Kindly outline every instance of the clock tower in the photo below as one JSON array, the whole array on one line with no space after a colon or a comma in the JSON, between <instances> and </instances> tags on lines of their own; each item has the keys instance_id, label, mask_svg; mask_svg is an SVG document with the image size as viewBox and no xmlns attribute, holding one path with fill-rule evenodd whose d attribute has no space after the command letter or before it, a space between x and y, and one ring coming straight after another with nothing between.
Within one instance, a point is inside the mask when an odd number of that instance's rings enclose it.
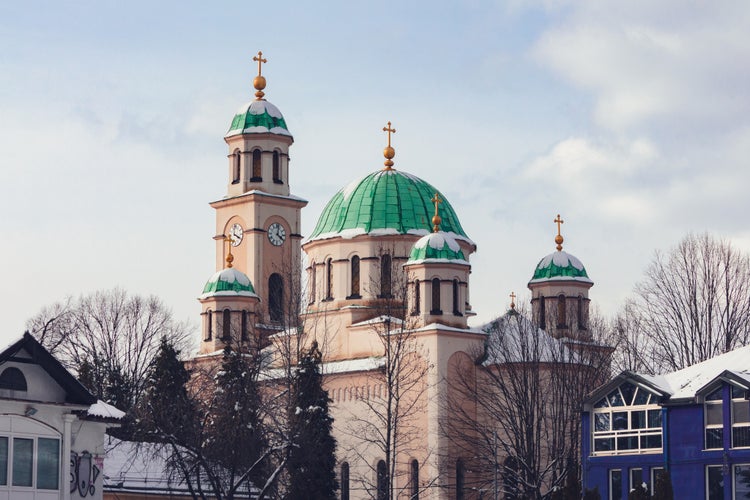
<instances>
[{"instance_id":1,"label":"clock tower","mask_svg":"<svg viewBox=\"0 0 750 500\"><path fill-rule=\"evenodd\" d=\"M293 138L279 109L264 98L265 78L262 74L262 65L268 61L259 53L252 59L258 63L258 74L254 79L255 99L238 109L224 138L228 146L228 176L227 193L222 199L209 203L216 211L216 269L221 271L230 248L224 244L224 237L231 237L231 252L234 257L234 266L249 277L260 300L258 308L258 320L260 324L283 326L287 314L297 314L296 305L300 292L300 276L301 210L308 202L291 194L289 184L289 148L293 142Z\"/></svg>"}]
</instances>

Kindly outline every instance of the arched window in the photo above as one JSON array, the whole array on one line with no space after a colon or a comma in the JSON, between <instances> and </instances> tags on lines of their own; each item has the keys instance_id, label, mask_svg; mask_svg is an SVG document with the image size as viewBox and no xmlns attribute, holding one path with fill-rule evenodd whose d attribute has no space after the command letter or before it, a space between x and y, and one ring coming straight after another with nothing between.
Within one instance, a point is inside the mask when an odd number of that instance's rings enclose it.
<instances>
[{"instance_id":1,"label":"arched window","mask_svg":"<svg viewBox=\"0 0 750 500\"><path fill-rule=\"evenodd\" d=\"M245 341L246 340L248 339L248 312L244 310L242 311L241 320L241 340Z\"/></svg>"},{"instance_id":2,"label":"arched window","mask_svg":"<svg viewBox=\"0 0 750 500\"><path fill-rule=\"evenodd\" d=\"M241 157L241 153L239 149L236 149L233 154L233 177L232 184L239 183L240 179Z\"/></svg>"},{"instance_id":3,"label":"arched window","mask_svg":"<svg viewBox=\"0 0 750 500\"><path fill-rule=\"evenodd\" d=\"M332 259L328 258L326 261L326 300L333 300L333 278Z\"/></svg>"},{"instance_id":4,"label":"arched window","mask_svg":"<svg viewBox=\"0 0 750 500\"><path fill-rule=\"evenodd\" d=\"M457 279L454 279L452 285L453 310L453 314L460 317L461 313L459 307L459 283Z\"/></svg>"},{"instance_id":5,"label":"arched window","mask_svg":"<svg viewBox=\"0 0 750 500\"><path fill-rule=\"evenodd\" d=\"M388 474L387 467L385 461L381 460L377 464L377 500L388 500Z\"/></svg>"},{"instance_id":6,"label":"arched window","mask_svg":"<svg viewBox=\"0 0 750 500\"><path fill-rule=\"evenodd\" d=\"M349 500L349 492L350 488L349 479L349 466L348 462L343 462L341 466L340 479L341 496L341 500Z\"/></svg>"},{"instance_id":7,"label":"arched window","mask_svg":"<svg viewBox=\"0 0 750 500\"><path fill-rule=\"evenodd\" d=\"M261 156L261 151L257 149L253 151L252 158L252 177L250 180L253 182L258 182L262 181Z\"/></svg>"},{"instance_id":8,"label":"arched window","mask_svg":"<svg viewBox=\"0 0 750 500\"><path fill-rule=\"evenodd\" d=\"M586 330L586 323L584 315L584 301L583 297L579 294L577 304L577 316L578 328L582 330Z\"/></svg>"},{"instance_id":9,"label":"arched window","mask_svg":"<svg viewBox=\"0 0 750 500\"><path fill-rule=\"evenodd\" d=\"M440 289L441 283L439 278L434 278L431 282L431 289L432 301L430 314L435 315L442 315L441 304L441 296Z\"/></svg>"},{"instance_id":10,"label":"arched window","mask_svg":"<svg viewBox=\"0 0 750 500\"><path fill-rule=\"evenodd\" d=\"M410 500L419 500L419 463L416 459L412 459L410 466Z\"/></svg>"},{"instance_id":11,"label":"arched window","mask_svg":"<svg viewBox=\"0 0 750 500\"><path fill-rule=\"evenodd\" d=\"M455 476L456 492L456 500L464 500L465 476L465 468L463 460L459 458L456 462Z\"/></svg>"},{"instance_id":12,"label":"arched window","mask_svg":"<svg viewBox=\"0 0 750 500\"><path fill-rule=\"evenodd\" d=\"M280 275L275 273L269 277L268 286L268 302L269 314L271 321L281 321L283 316L284 290L283 287L283 281Z\"/></svg>"},{"instance_id":13,"label":"arched window","mask_svg":"<svg viewBox=\"0 0 750 500\"><path fill-rule=\"evenodd\" d=\"M415 279L414 284L414 302L412 314L415 315L419 315L421 311L421 306L420 301L421 303L420 281Z\"/></svg>"},{"instance_id":14,"label":"arched window","mask_svg":"<svg viewBox=\"0 0 750 500\"><path fill-rule=\"evenodd\" d=\"M231 340L231 313L229 309L225 309L223 312L222 325L222 340L227 341Z\"/></svg>"},{"instance_id":15,"label":"arched window","mask_svg":"<svg viewBox=\"0 0 750 500\"><path fill-rule=\"evenodd\" d=\"M0 375L0 389L5 389L15 391L27 391L27 382L21 370L15 367L7 367Z\"/></svg>"},{"instance_id":16,"label":"arched window","mask_svg":"<svg viewBox=\"0 0 750 500\"><path fill-rule=\"evenodd\" d=\"M557 328L567 328L566 307L566 299L564 294L559 294L557 302Z\"/></svg>"},{"instance_id":17,"label":"arched window","mask_svg":"<svg viewBox=\"0 0 750 500\"><path fill-rule=\"evenodd\" d=\"M539 301L539 326L542 330L546 329L546 311L545 300L544 296L540 296Z\"/></svg>"},{"instance_id":18,"label":"arched window","mask_svg":"<svg viewBox=\"0 0 750 500\"><path fill-rule=\"evenodd\" d=\"M360 258L356 255L351 258L351 293L350 298L360 298Z\"/></svg>"},{"instance_id":19,"label":"arched window","mask_svg":"<svg viewBox=\"0 0 750 500\"><path fill-rule=\"evenodd\" d=\"M212 338L213 334L213 315L211 310L207 310L207 322L206 335L205 340L209 342Z\"/></svg>"},{"instance_id":20,"label":"arched window","mask_svg":"<svg viewBox=\"0 0 750 500\"><path fill-rule=\"evenodd\" d=\"M390 298L392 291L391 287L392 285L391 273L392 269L392 260L390 254L383 254L381 257L380 294L381 298Z\"/></svg>"},{"instance_id":21,"label":"arched window","mask_svg":"<svg viewBox=\"0 0 750 500\"><path fill-rule=\"evenodd\" d=\"M316 263L313 261L311 265L310 274L310 286L309 303L311 304L315 303L317 282L316 277Z\"/></svg>"},{"instance_id":22,"label":"arched window","mask_svg":"<svg viewBox=\"0 0 750 500\"><path fill-rule=\"evenodd\" d=\"M276 151L273 152L272 169L273 179L274 183L280 184L283 182L281 178L280 160L279 153Z\"/></svg>"}]
</instances>

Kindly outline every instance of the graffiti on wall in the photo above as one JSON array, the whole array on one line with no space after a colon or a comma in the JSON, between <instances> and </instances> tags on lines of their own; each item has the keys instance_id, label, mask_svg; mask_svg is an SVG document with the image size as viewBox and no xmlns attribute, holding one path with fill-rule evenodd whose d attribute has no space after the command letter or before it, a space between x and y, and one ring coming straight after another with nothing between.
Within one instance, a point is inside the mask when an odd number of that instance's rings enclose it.
<instances>
[{"instance_id":1,"label":"graffiti on wall","mask_svg":"<svg viewBox=\"0 0 750 500\"><path fill-rule=\"evenodd\" d=\"M78 496L82 498L93 497L96 492L96 482L100 475L103 467L103 460L99 457L94 457L89 451L84 451L80 453L72 452L70 459L70 490L71 494L78 493Z\"/></svg>"}]
</instances>

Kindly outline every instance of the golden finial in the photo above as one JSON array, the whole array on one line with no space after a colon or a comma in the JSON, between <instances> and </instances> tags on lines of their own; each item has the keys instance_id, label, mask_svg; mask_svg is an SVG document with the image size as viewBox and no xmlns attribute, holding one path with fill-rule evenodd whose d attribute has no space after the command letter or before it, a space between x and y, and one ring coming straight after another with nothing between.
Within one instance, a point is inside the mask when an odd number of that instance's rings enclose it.
<instances>
[{"instance_id":1,"label":"golden finial","mask_svg":"<svg viewBox=\"0 0 750 500\"><path fill-rule=\"evenodd\" d=\"M511 310L515 310L515 306L516 306L515 302L516 294L513 292L512 291L510 295L511 301L510 306Z\"/></svg>"},{"instance_id":2,"label":"golden finial","mask_svg":"<svg viewBox=\"0 0 750 500\"><path fill-rule=\"evenodd\" d=\"M561 224L565 222L560 218L560 214L557 214L557 217L553 222L557 224L558 233L556 237L555 238L555 243L557 244L556 249L559 251L563 250L562 249L562 244L564 240L561 234Z\"/></svg>"},{"instance_id":3,"label":"golden finial","mask_svg":"<svg viewBox=\"0 0 750 500\"><path fill-rule=\"evenodd\" d=\"M229 236L224 236L223 241L227 243L227 251L228 251L226 259L226 268L230 268L233 266L232 263L234 259L234 257L231 252L232 242L232 238Z\"/></svg>"},{"instance_id":4,"label":"golden finial","mask_svg":"<svg viewBox=\"0 0 750 500\"><path fill-rule=\"evenodd\" d=\"M253 57L253 61L258 62L258 75L254 78L253 83L255 89L257 90L255 94L257 100L261 100L264 96L263 90L266 86L266 79L262 75L262 64L267 63L267 59L262 57L262 53L260 50L257 55Z\"/></svg>"},{"instance_id":5,"label":"golden finial","mask_svg":"<svg viewBox=\"0 0 750 500\"><path fill-rule=\"evenodd\" d=\"M395 151L391 144L391 133L397 133L395 129L391 127L391 122L389 121L386 128L385 126L382 130L388 133L388 144L383 153L386 160L384 163L385 166L385 170L391 170L394 164L392 159L395 155Z\"/></svg>"},{"instance_id":6,"label":"golden finial","mask_svg":"<svg viewBox=\"0 0 750 500\"><path fill-rule=\"evenodd\" d=\"M440 231L440 225L442 221L440 215L439 217L438 210L439 204L443 202L437 191L431 200L435 206L435 212L432 218L433 228L433 232L437 232Z\"/></svg>"}]
</instances>

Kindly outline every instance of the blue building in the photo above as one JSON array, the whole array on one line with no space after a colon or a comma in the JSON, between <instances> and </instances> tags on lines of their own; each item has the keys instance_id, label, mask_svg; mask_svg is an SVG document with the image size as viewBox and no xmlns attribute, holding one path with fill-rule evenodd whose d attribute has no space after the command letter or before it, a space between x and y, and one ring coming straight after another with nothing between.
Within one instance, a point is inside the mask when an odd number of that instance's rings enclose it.
<instances>
[{"instance_id":1,"label":"blue building","mask_svg":"<svg viewBox=\"0 0 750 500\"><path fill-rule=\"evenodd\" d=\"M719 500L750 499L750 345L675 372L654 376L625 371L592 393L584 403L582 434L582 450L583 486L589 489L597 487L603 499L614 500L627 499L628 493L635 485L645 483L653 494L656 477L666 469L671 477L675 499L698 499Z\"/></svg>"}]
</instances>

